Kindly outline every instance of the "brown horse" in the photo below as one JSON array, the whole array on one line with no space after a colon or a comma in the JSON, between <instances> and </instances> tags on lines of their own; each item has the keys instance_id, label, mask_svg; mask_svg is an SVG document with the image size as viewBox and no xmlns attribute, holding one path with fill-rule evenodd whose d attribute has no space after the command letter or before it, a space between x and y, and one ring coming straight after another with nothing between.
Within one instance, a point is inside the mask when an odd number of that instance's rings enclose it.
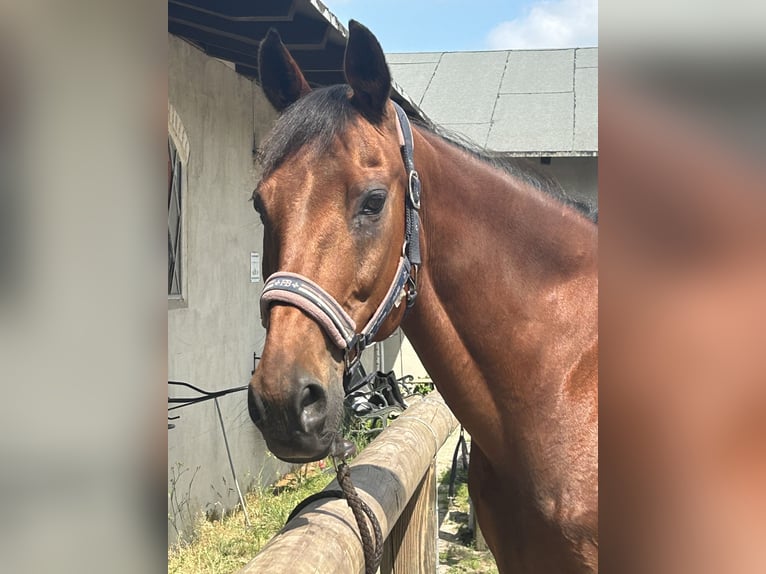
<instances>
[{"instance_id":1,"label":"brown horse","mask_svg":"<svg viewBox=\"0 0 766 574\"><path fill-rule=\"evenodd\" d=\"M409 143L409 124L390 99L391 77L378 41L365 27L351 21L345 60L346 85L312 90L275 32L266 37L260 51L261 83L269 101L282 113L262 151L263 176L253 197L264 224L264 275L277 273L264 289L293 290L261 301L268 332L262 358L250 383L249 410L272 452L288 462L322 459L331 450L342 417L343 379L361 346L357 326L366 324L361 341L384 339L401 325L440 392L473 439L468 483L480 526L502 572L593 572L598 564L597 225L535 185L533 176L504 171L423 126L415 127Z\"/></svg>"}]
</instances>

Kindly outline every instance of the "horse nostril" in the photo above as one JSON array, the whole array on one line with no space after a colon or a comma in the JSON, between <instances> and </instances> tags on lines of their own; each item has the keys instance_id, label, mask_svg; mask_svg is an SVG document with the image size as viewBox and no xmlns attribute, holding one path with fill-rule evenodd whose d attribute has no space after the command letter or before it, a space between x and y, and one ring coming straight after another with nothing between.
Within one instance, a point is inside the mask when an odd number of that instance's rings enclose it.
<instances>
[{"instance_id":1,"label":"horse nostril","mask_svg":"<svg viewBox=\"0 0 766 574\"><path fill-rule=\"evenodd\" d=\"M301 411L314 410L319 407L325 400L325 393L321 386L314 384L309 384L302 390L300 406Z\"/></svg>"},{"instance_id":2,"label":"horse nostril","mask_svg":"<svg viewBox=\"0 0 766 574\"><path fill-rule=\"evenodd\" d=\"M319 427L325 418L326 410L326 394L323 388L317 384L311 383L306 385L300 393L299 410L302 425L306 431L310 431L314 427Z\"/></svg>"},{"instance_id":3,"label":"horse nostril","mask_svg":"<svg viewBox=\"0 0 766 574\"><path fill-rule=\"evenodd\" d=\"M258 424L262 418L260 409L259 409L257 400L253 389L249 387L248 392L248 411L251 419L253 423Z\"/></svg>"}]
</instances>

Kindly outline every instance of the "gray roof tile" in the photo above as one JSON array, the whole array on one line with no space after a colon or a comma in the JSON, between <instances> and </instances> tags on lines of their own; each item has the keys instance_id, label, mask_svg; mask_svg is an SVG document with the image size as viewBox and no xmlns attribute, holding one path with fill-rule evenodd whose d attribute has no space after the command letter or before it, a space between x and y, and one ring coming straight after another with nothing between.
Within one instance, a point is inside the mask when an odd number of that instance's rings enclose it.
<instances>
[{"instance_id":1,"label":"gray roof tile","mask_svg":"<svg viewBox=\"0 0 766 574\"><path fill-rule=\"evenodd\" d=\"M591 67L598 67L598 48L578 48L576 51L576 65L578 68Z\"/></svg>"},{"instance_id":2,"label":"gray roof tile","mask_svg":"<svg viewBox=\"0 0 766 574\"><path fill-rule=\"evenodd\" d=\"M421 107L430 118L439 124L456 123L479 123L491 121L494 104L502 78L507 56L507 52L463 52L443 54L429 87L421 101ZM401 85L407 90L406 85Z\"/></svg>"},{"instance_id":3,"label":"gray roof tile","mask_svg":"<svg viewBox=\"0 0 766 574\"><path fill-rule=\"evenodd\" d=\"M538 50L534 51L515 51L509 52L507 67L500 89L500 93L528 93L572 91L574 80L574 50Z\"/></svg>"},{"instance_id":4,"label":"gray roof tile","mask_svg":"<svg viewBox=\"0 0 766 574\"><path fill-rule=\"evenodd\" d=\"M598 149L598 90L597 86L598 68L578 68L575 73L575 97L574 149Z\"/></svg>"},{"instance_id":5,"label":"gray roof tile","mask_svg":"<svg viewBox=\"0 0 766 574\"><path fill-rule=\"evenodd\" d=\"M428 63L394 64L389 65L392 74L395 79L402 87L406 86L405 91L415 103L419 105L432 78L437 65L436 61Z\"/></svg>"},{"instance_id":6,"label":"gray roof tile","mask_svg":"<svg viewBox=\"0 0 766 574\"><path fill-rule=\"evenodd\" d=\"M597 101L598 79L598 48L578 48L563 50L546 50L388 54L387 58L395 80L420 107L431 120L493 150L524 155L590 155L598 152L598 124Z\"/></svg>"},{"instance_id":7,"label":"gray roof tile","mask_svg":"<svg viewBox=\"0 0 766 574\"><path fill-rule=\"evenodd\" d=\"M522 152L572 150L573 102L573 92L567 93L521 94L504 94L499 96L486 146L497 151Z\"/></svg>"}]
</instances>

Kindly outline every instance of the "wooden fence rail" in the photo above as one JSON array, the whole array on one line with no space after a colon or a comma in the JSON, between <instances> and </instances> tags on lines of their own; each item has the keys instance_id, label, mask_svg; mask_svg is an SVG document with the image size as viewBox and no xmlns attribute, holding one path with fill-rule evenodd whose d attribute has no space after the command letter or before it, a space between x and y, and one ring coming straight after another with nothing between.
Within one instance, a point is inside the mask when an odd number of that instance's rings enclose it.
<instances>
[{"instance_id":1,"label":"wooden fence rail","mask_svg":"<svg viewBox=\"0 0 766 574\"><path fill-rule=\"evenodd\" d=\"M382 574L436 572L436 544L437 536L435 455L457 425L457 421L438 393L433 392L421 400L410 402L410 406L361 453L350 465L352 480L360 495L376 514L386 541L381 569ZM272 574L276 572L330 574L361 573L364 569L364 558L359 534L352 512L344 500L326 499L311 504L279 532L238 574ZM326 489L339 489L337 481L333 481Z\"/></svg>"}]
</instances>

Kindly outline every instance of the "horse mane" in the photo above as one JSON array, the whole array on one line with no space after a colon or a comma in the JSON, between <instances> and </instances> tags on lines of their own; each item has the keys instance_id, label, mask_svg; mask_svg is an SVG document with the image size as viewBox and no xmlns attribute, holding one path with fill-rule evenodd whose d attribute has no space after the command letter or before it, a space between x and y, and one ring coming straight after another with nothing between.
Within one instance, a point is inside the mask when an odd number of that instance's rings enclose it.
<instances>
[{"instance_id":1,"label":"horse mane","mask_svg":"<svg viewBox=\"0 0 766 574\"><path fill-rule=\"evenodd\" d=\"M330 147L336 137L341 135L357 112L348 98L350 87L344 84L315 89L289 106L279 118L271 132L257 152L257 160L263 171L263 178L267 176L303 147L310 146L320 153ZM459 135L435 124L412 118L413 123L474 157L531 185L564 204L581 212L592 220L597 222L597 209L586 203L570 197L555 179L537 170L529 159L508 157L492 152Z\"/></svg>"},{"instance_id":2,"label":"horse mane","mask_svg":"<svg viewBox=\"0 0 766 574\"><path fill-rule=\"evenodd\" d=\"M575 209L583 214L592 221L597 222L598 218L598 208L591 203L573 198L569 195L555 178L537 169L531 159L523 157L509 157L480 146L465 136L433 123L417 119L410 119L417 126L433 134L452 145L496 169L503 171L552 197L567 206Z\"/></svg>"}]
</instances>

